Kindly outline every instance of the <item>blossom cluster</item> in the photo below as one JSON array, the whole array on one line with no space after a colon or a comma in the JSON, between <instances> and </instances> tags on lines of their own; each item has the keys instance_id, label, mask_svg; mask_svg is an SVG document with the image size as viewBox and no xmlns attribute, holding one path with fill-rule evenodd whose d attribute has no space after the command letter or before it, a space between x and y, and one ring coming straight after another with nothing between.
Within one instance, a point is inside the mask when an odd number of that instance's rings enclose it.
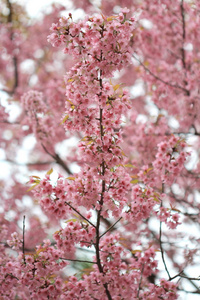
<instances>
[{"instance_id":1,"label":"blossom cluster","mask_svg":"<svg viewBox=\"0 0 200 300\"><path fill-rule=\"evenodd\" d=\"M54 46L65 45L65 53L71 52L79 61L72 67L65 77L66 89L66 109L62 122L66 130L82 132L83 136L79 144L79 153L84 163L82 169L78 174L65 178L59 176L57 183L53 186L48 175L41 181L36 178L32 178L32 183L38 187L33 191L35 196L40 199L40 203L46 212L50 213L58 218L67 218L72 212L78 214L79 218L67 221L66 226L54 234L54 238L59 249L73 257L76 245L89 247L95 246L94 266L90 274L78 281L73 276L65 287L63 297L75 299L81 297L89 299L94 296L98 299L109 298L122 296L127 297L127 291L131 299L137 296L140 285L141 277L146 278L156 271L155 251L150 249L136 259L132 259L132 270L127 266L126 259L127 251L119 244L119 237L112 235L100 235L100 218L120 218L124 215L126 220L133 222L148 218L153 208L159 201L158 196L151 186L142 189L139 185L134 187L130 199L131 179L127 167L135 168L130 164L126 164L126 158L121 146L123 140L121 127L122 117L130 106L128 93L119 85L115 85L107 79L117 70L121 70L122 62L126 65L130 60L130 50L128 44L134 28L132 19L127 21L125 12L118 16L109 18L98 16L74 23L70 14L69 18L62 18L59 24L53 24L51 29L53 33L47 38ZM96 217L96 222L90 222L90 215L85 216L85 210L90 211L94 210ZM131 284L134 276L135 283ZM108 45L108 36L111 41Z\"/></svg>"},{"instance_id":2,"label":"blossom cluster","mask_svg":"<svg viewBox=\"0 0 200 300\"><path fill-rule=\"evenodd\" d=\"M11 240L7 240L8 245L14 249L15 250L19 250L22 246L22 240L19 236L17 232L15 232L11 234L11 238L12 238Z\"/></svg>"},{"instance_id":3,"label":"blossom cluster","mask_svg":"<svg viewBox=\"0 0 200 300\"><path fill-rule=\"evenodd\" d=\"M37 246L35 253L25 254L21 252L18 257L14 260L7 261L6 265L1 266L1 274L0 278L1 286L1 290L0 295L3 295L3 299L14 299L16 294L23 299L27 298L36 299L40 299L44 300L48 298L50 299L54 299L59 296L62 292L62 280L59 271L63 269L67 265L66 261L59 258L64 256L64 253L52 246L50 240L44 240L43 245ZM19 290L18 287L25 287Z\"/></svg>"},{"instance_id":4,"label":"blossom cluster","mask_svg":"<svg viewBox=\"0 0 200 300\"><path fill-rule=\"evenodd\" d=\"M155 212L156 216L158 216L158 217L161 222L165 222L165 223L170 229L174 229L180 224L179 219L180 219L180 215L176 212L173 212L173 209L171 209L164 207L160 207L159 211Z\"/></svg>"},{"instance_id":5,"label":"blossom cluster","mask_svg":"<svg viewBox=\"0 0 200 300\"><path fill-rule=\"evenodd\" d=\"M149 217L152 212L155 205L160 203L159 197L160 195L154 191L151 187L147 186L143 188L138 184L133 187L132 192L132 200L130 204L129 203L129 208L125 214L125 218L129 220L129 222L135 222L140 221Z\"/></svg>"},{"instance_id":6,"label":"blossom cluster","mask_svg":"<svg viewBox=\"0 0 200 300\"><path fill-rule=\"evenodd\" d=\"M43 142L47 140L48 140L49 137L53 138L55 134L54 129L54 125L53 127L54 122L52 117L45 102L43 93L37 91L31 90L23 95L21 99L23 105L28 117L29 125L32 129L35 135L39 140Z\"/></svg>"},{"instance_id":7,"label":"blossom cluster","mask_svg":"<svg viewBox=\"0 0 200 300\"><path fill-rule=\"evenodd\" d=\"M73 22L71 13L68 18L62 17L57 24L53 24L51 28L52 32L48 37L48 41L54 46L64 45L64 52L77 57L82 57L87 62L88 72L90 69L90 76L99 68L102 72L103 77L109 74L115 69L120 69L130 61L130 47L127 42L130 40L135 24L134 23L134 18L126 19L127 10L123 10L118 16L113 16L107 18L100 14L92 17L87 17L83 20L77 23Z\"/></svg>"},{"instance_id":8,"label":"blossom cluster","mask_svg":"<svg viewBox=\"0 0 200 300\"><path fill-rule=\"evenodd\" d=\"M33 176L29 182L33 185L30 189L44 211L51 220L63 221L61 227L53 234L54 241L43 240L43 245L37 246L35 252L27 254L23 251L13 264L8 261L8 268L4 271L2 279L4 290L6 286L4 278L9 277L9 287L13 283L14 288L18 285L28 286L22 297L31 297L35 299L117 299L159 299L159 297L177 299L176 286L162 279L160 286L150 283L148 277L157 274L156 250L152 247L133 252L132 237L128 243L123 243L122 235L112 233L116 228L116 224L134 228L145 219L149 218L156 205L159 209L154 213L161 222L165 222L170 228L175 228L178 224L178 214L170 214L168 210L161 206L160 191L157 183L170 184L181 170L185 161L186 155L184 151L185 142L173 136L166 140L158 143L158 152L154 149L152 164L143 166L139 171L129 160L123 150L123 128L122 123L127 112L131 107L130 97L127 91L110 79L118 71L131 63L131 55L132 49L129 45L133 42L135 26L134 18L127 18L128 10L124 8L119 15L108 17L99 14L74 23L70 13L68 18L62 17L58 23L52 25L48 40L54 47L63 46L65 54L72 54L77 61L65 76L66 95L64 114L61 122L67 132L79 132L80 140L78 154L82 163L82 167L79 173L66 178L60 175L54 184L51 180L51 170L42 180L37 176ZM54 118L51 113L50 104L45 98L45 94L35 91L30 91L22 97L22 102L33 131L46 150L43 142L55 137L54 126ZM91 267L88 273L84 274L79 281L75 276L69 276L65 282L62 278L67 276L61 272L67 264L67 260L76 260L76 247L87 248L94 254L90 261ZM15 232L8 244L15 247L21 245ZM145 135L145 126L141 127L142 134ZM152 134L151 125L146 133ZM15 267L15 271L11 272L11 267ZM136 178L136 186L134 181L132 178Z\"/></svg>"},{"instance_id":9,"label":"blossom cluster","mask_svg":"<svg viewBox=\"0 0 200 300\"><path fill-rule=\"evenodd\" d=\"M68 257L70 254L74 256L75 250L75 244L80 244L81 247L86 246L95 240L95 234L96 232L95 227L93 227L86 221L83 220L82 222L74 220L68 221L65 228L58 231L54 234L54 238L57 244L58 249L62 249L64 253L68 253Z\"/></svg>"},{"instance_id":10,"label":"blossom cluster","mask_svg":"<svg viewBox=\"0 0 200 300\"><path fill-rule=\"evenodd\" d=\"M180 172L184 166L184 162L185 162L188 155L188 153L184 150L186 146L186 142L178 137L174 136L171 137L171 138L158 144L158 152L157 152L155 161L153 162L154 172L160 176L161 176L161 178L162 182L170 184L173 183L173 182L176 177Z\"/></svg>"}]
</instances>

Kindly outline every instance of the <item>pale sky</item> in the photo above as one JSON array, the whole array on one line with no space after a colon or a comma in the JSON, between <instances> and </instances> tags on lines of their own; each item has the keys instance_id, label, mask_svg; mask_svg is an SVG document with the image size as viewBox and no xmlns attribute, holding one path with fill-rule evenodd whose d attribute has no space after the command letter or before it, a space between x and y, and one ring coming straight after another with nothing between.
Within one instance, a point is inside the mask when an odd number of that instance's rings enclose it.
<instances>
[{"instance_id":1,"label":"pale sky","mask_svg":"<svg viewBox=\"0 0 200 300\"><path fill-rule=\"evenodd\" d=\"M41 11L46 9L50 4L55 3L60 3L67 7L66 8L70 10L72 7L71 1L69 0L13 0L13 2L18 2L16 3L22 4L26 6L27 11L31 17L37 17L40 13Z\"/></svg>"}]
</instances>

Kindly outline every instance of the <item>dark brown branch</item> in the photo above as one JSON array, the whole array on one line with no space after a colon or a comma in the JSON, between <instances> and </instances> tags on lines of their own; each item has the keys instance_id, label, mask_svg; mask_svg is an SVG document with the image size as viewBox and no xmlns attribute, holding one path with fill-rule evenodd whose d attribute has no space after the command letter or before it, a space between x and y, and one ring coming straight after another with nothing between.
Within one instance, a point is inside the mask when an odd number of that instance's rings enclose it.
<instances>
[{"instance_id":1,"label":"dark brown branch","mask_svg":"<svg viewBox=\"0 0 200 300\"><path fill-rule=\"evenodd\" d=\"M188 279L189 280L200 281L200 277L196 278L197 277L189 277L186 275L182 274L178 275L182 278Z\"/></svg>"},{"instance_id":2,"label":"dark brown branch","mask_svg":"<svg viewBox=\"0 0 200 300\"><path fill-rule=\"evenodd\" d=\"M180 272L174 276L169 279L169 281L171 281L178 277L181 277L181 274L184 272L182 271Z\"/></svg>"},{"instance_id":3,"label":"dark brown branch","mask_svg":"<svg viewBox=\"0 0 200 300\"><path fill-rule=\"evenodd\" d=\"M114 227L122 218L121 216L117 221L106 230L99 238L103 237L107 232L111 231Z\"/></svg>"},{"instance_id":4,"label":"dark brown branch","mask_svg":"<svg viewBox=\"0 0 200 300\"><path fill-rule=\"evenodd\" d=\"M185 54L184 45L186 37L186 33L185 18L184 6L184 2L185 1L181 0L180 6L181 10L182 26L182 46L181 51L182 59L182 63L185 70L186 70L186 65Z\"/></svg>"},{"instance_id":5,"label":"dark brown branch","mask_svg":"<svg viewBox=\"0 0 200 300\"><path fill-rule=\"evenodd\" d=\"M26 264L25 251L25 214L23 217L23 233L22 248L23 256L24 264Z\"/></svg>"},{"instance_id":6,"label":"dark brown branch","mask_svg":"<svg viewBox=\"0 0 200 300\"><path fill-rule=\"evenodd\" d=\"M10 273L8 273L5 275L5 279L6 278L9 276L18 280L19 280L17 277Z\"/></svg>"},{"instance_id":7,"label":"dark brown branch","mask_svg":"<svg viewBox=\"0 0 200 300\"><path fill-rule=\"evenodd\" d=\"M77 262L86 263L97 264L97 262L88 261L76 259L71 259L60 257L60 259L67 260L68 261Z\"/></svg>"},{"instance_id":8,"label":"dark brown branch","mask_svg":"<svg viewBox=\"0 0 200 300\"><path fill-rule=\"evenodd\" d=\"M181 10L182 26L182 45L181 49L182 63L184 70L185 70L185 77L187 77L187 73L186 72L187 72L186 57L184 46L186 38L186 32L185 15L184 4L184 0L181 0L180 6ZM188 97L189 95L190 97L190 92L188 89L186 93ZM186 87L187 85L187 80L184 80L184 83Z\"/></svg>"},{"instance_id":9,"label":"dark brown branch","mask_svg":"<svg viewBox=\"0 0 200 300\"><path fill-rule=\"evenodd\" d=\"M162 221L160 221L159 234L159 240L161 255L164 266L169 278L170 281L171 277L168 269L166 263L164 255L164 252L162 244ZM164 193L164 183L162 183L162 188L161 192ZM161 203L161 208L162 206L162 201Z\"/></svg>"},{"instance_id":10,"label":"dark brown branch","mask_svg":"<svg viewBox=\"0 0 200 300\"><path fill-rule=\"evenodd\" d=\"M14 79L15 79L13 87L12 93L14 93L16 88L18 87L19 80L18 76L19 78L18 73L18 67L17 58L15 55L13 58L14 73Z\"/></svg>"},{"instance_id":11,"label":"dark brown branch","mask_svg":"<svg viewBox=\"0 0 200 300\"><path fill-rule=\"evenodd\" d=\"M43 143L41 144L45 152L51 156L56 162L57 163L70 175L72 175L72 173L70 169L69 168L60 157L59 155L55 153L56 154L51 154L43 144Z\"/></svg>"},{"instance_id":12,"label":"dark brown branch","mask_svg":"<svg viewBox=\"0 0 200 300\"><path fill-rule=\"evenodd\" d=\"M164 251L162 245L162 221L160 221L160 226L159 233L160 231L160 236L159 240L160 246L161 255L164 266L169 278L170 281L171 277L167 267L164 255Z\"/></svg>"},{"instance_id":13,"label":"dark brown branch","mask_svg":"<svg viewBox=\"0 0 200 300\"><path fill-rule=\"evenodd\" d=\"M200 294L200 291L199 290L193 291L188 291L184 289L180 289L178 288L179 291L182 291L188 294Z\"/></svg>"},{"instance_id":14,"label":"dark brown branch","mask_svg":"<svg viewBox=\"0 0 200 300\"><path fill-rule=\"evenodd\" d=\"M182 272L183 275L187 277L184 277L184 279L187 279L195 288L195 289L199 291L200 294L200 288L189 278L191 277L189 277L184 273L186 272Z\"/></svg>"},{"instance_id":15,"label":"dark brown branch","mask_svg":"<svg viewBox=\"0 0 200 300\"><path fill-rule=\"evenodd\" d=\"M11 95L14 94L16 88L18 87L19 79L18 67L17 56L14 55L13 58L14 77L14 82L13 87L11 91L7 91L7 93ZM9 10L8 19L7 18L8 22L8 23L12 23L13 21L13 11L11 3L9 0L7 0L7 6ZM11 28L10 40L12 41L13 39L13 29Z\"/></svg>"},{"instance_id":16,"label":"dark brown branch","mask_svg":"<svg viewBox=\"0 0 200 300\"><path fill-rule=\"evenodd\" d=\"M86 218L77 210L69 203L67 202L64 203L66 204L73 210L83 219L87 222L92 226L95 228L96 228L96 226Z\"/></svg>"},{"instance_id":17,"label":"dark brown branch","mask_svg":"<svg viewBox=\"0 0 200 300\"><path fill-rule=\"evenodd\" d=\"M140 279L138 288L137 297L139 300L139 296L141 288L142 278L144 269L144 265L143 263L143 267L142 267Z\"/></svg>"},{"instance_id":18,"label":"dark brown branch","mask_svg":"<svg viewBox=\"0 0 200 300\"><path fill-rule=\"evenodd\" d=\"M99 245L100 239L100 231L101 213L104 200L105 186L105 181L103 178L102 182L101 193L101 197L99 202L100 206L100 208L97 212L96 232L96 246L95 244L96 255L97 265L100 273L104 274L102 263L101 265L100 253L100 249ZM100 108L99 113L99 123L101 139L102 143L103 143L104 130L103 129L103 110L104 109ZM108 288L108 284L107 282L103 284L108 300L112 300L112 298L110 292ZM98 95L100 100L103 87L102 77L102 72L100 69L100 74L99 83L101 91L100 95ZM105 174L105 166L104 159L101 164L101 175L104 176ZM102 59L102 50L101 52L101 61Z\"/></svg>"},{"instance_id":19,"label":"dark brown branch","mask_svg":"<svg viewBox=\"0 0 200 300\"><path fill-rule=\"evenodd\" d=\"M68 174L72 175L73 174L69 168L64 162L58 154L55 154L54 157L55 161L60 165L62 166L62 167Z\"/></svg>"},{"instance_id":20,"label":"dark brown branch","mask_svg":"<svg viewBox=\"0 0 200 300\"><path fill-rule=\"evenodd\" d=\"M12 6L9 0L7 0L7 6L9 10L9 12L7 21L8 23L12 23L12 18L13 20L12 13Z\"/></svg>"}]
</instances>

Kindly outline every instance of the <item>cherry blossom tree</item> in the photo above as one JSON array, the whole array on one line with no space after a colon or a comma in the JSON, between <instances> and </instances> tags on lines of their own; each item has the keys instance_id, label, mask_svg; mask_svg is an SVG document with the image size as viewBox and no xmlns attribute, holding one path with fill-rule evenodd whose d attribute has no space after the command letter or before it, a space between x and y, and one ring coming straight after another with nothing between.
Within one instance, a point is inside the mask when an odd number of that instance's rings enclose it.
<instances>
[{"instance_id":1,"label":"cherry blossom tree","mask_svg":"<svg viewBox=\"0 0 200 300\"><path fill-rule=\"evenodd\" d=\"M198 296L199 266L199 139L200 131L199 114L200 110L199 87L199 19L200 1L168 0L152 1L125 0L101 1L99 8L92 0L73 1L73 10L82 8L85 16L74 20L74 13L66 12L65 6L53 5L50 13L35 21L30 19L23 7L9 0L1 2L1 34L0 83L2 103L0 107L1 121L1 144L3 160L10 171L9 178L1 177L0 269L1 299L182 299L188 294L191 300Z\"/></svg>"}]
</instances>

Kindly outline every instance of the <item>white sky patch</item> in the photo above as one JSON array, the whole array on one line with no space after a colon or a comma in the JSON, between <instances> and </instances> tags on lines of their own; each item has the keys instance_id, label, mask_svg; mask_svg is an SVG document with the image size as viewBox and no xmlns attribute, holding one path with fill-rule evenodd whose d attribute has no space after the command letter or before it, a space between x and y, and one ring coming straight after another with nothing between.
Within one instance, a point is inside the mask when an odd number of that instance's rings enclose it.
<instances>
[{"instance_id":1,"label":"white sky patch","mask_svg":"<svg viewBox=\"0 0 200 300\"><path fill-rule=\"evenodd\" d=\"M13 0L13 2L15 2L25 6L28 14L31 18L36 19L41 18L43 14L44 11L45 13L46 14L51 13L51 5L54 4L59 4L63 5L66 9L66 10L61 12L61 16L62 15L66 16L70 11L73 15L73 20L76 21L80 19L84 18L85 14L83 10L82 9L78 9L74 10L73 4L73 0L25 0Z\"/></svg>"},{"instance_id":2,"label":"white sky patch","mask_svg":"<svg viewBox=\"0 0 200 300\"><path fill-rule=\"evenodd\" d=\"M51 4L55 3L59 3L66 7L67 11L68 9L72 9L72 2L69 0L16 0L12 2L15 2L26 6L26 9L28 13L31 17L36 18L40 17L42 13L42 11L49 12L49 13L51 12L50 8Z\"/></svg>"},{"instance_id":3,"label":"white sky patch","mask_svg":"<svg viewBox=\"0 0 200 300\"><path fill-rule=\"evenodd\" d=\"M135 85L130 88L130 93L133 98L137 98L137 97L145 95L144 86L144 84L142 80L137 80L135 84Z\"/></svg>"}]
</instances>

